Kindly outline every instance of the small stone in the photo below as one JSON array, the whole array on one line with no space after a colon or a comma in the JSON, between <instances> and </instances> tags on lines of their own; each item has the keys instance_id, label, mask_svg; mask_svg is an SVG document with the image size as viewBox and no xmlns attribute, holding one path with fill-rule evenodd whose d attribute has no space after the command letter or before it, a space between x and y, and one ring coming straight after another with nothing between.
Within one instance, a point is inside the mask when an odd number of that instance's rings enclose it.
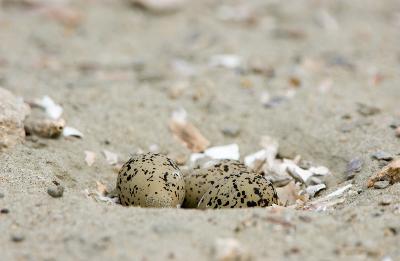
<instances>
[{"instance_id":1,"label":"small stone","mask_svg":"<svg viewBox=\"0 0 400 261\"><path fill-rule=\"evenodd\" d=\"M378 181L377 183L376 181L374 185L373 185L375 189L383 189L389 186L390 182L389 184L389 181Z\"/></svg>"},{"instance_id":2,"label":"small stone","mask_svg":"<svg viewBox=\"0 0 400 261\"><path fill-rule=\"evenodd\" d=\"M4 193L0 192L0 198L4 198Z\"/></svg>"},{"instance_id":3,"label":"small stone","mask_svg":"<svg viewBox=\"0 0 400 261\"><path fill-rule=\"evenodd\" d=\"M21 242L25 240L25 236L21 234L15 234L11 235L11 240L14 242Z\"/></svg>"},{"instance_id":4,"label":"small stone","mask_svg":"<svg viewBox=\"0 0 400 261\"><path fill-rule=\"evenodd\" d=\"M232 137L237 137L240 133L240 126L233 124L225 126L222 130L222 132L225 136Z\"/></svg>"},{"instance_id":5,"label":"small stone","mask_svg":"<svg viewBox=\"0 0 400 261\"><path fill-rule=\"evenodd\" d=\"M393 201L391 196L387 195L383 196L383 197L379 203L379 205L386 206L391 204L392 202Z\"/></svg>"},{"instance_id":6,"label":"small stone","mask_svg":"<svg viewBox=\"0 0 400 261\"><path fill-rule=\"evenodd\" d=\"M400 126L395 129L395 133L396 137L399 137L400 139Z\"/></svg>"},{"instance_id":7,"label":"small stone","mask_svg":"<svg viewBox=\"0 0 400 261\"><path fill-rule=\"evenodd\" d=\"M308 186L306 189L307 194L308 194L312 197L313 197L320 191L324 189L326 189L326 185L324 184L317 184L319 185Z\"/></svg>"},{"instance_id":8,"label":"small stone","mask_svg":"<svg viewBox=\"0 0 400 261\"><path fill-rule=\"evenodd\" d=\"M357 111L360 115L365 116L372 116L377 114L381 112L382 111L378 108L373 106L371 106L364 104L360 103L359 102Z\"/></svg>"},{"instance_id":9,"label":"small stone","mask_svg":"<svg viewBox=\"0 0 400 261\"><path fill-rule=\"evenodd\" d=\"M4 208L0 210L0 213L3 214L8 214L9 213L9 209L5 208Z\"/></svg>"},{"instance_id":10,"label":"small stone","mask_svg":"<svg viewBox=\"0 0 400 261\"><path fill-rule=\"evenodd\" d=\"M399 127L400 127L400 118L394 120L393 121L390 125L391 128L395 129Z\"/></svg>"},{"instance_id":11,"label":"small stone","mask_svg":"<svg viewBox=\"0 0 400 261\"><path fill-rule=\"evenodd\" d=\"M393 159L393 156L391 154L384 151L378 151L374 153L373 152L372 157L376 159L381 160L389 161Z\"/></svg>"},{"instance_id":12,"label":"small stone","mask_svg":"<svg viewBox=\"0 0 400 261\"><path fill-rule=\"evenodd\" d=\"M49 187L47 191L49 195L55 198L58 198L63 196L64 188L63 186L59 185L57 186Z\"/></svg>"},{"instance_id":13,"label":"small stone","mask_svg":"<svg viewBox=\"0 0 400 261\"><path fill-rule=\"evenodd\" d=\"M355 158L351 160L347 165L346 171L347 177L348 180L354 178L355 174L356 173L361 171L363 164L363 160L359 158Z\"/></svg>"}]
</instances>

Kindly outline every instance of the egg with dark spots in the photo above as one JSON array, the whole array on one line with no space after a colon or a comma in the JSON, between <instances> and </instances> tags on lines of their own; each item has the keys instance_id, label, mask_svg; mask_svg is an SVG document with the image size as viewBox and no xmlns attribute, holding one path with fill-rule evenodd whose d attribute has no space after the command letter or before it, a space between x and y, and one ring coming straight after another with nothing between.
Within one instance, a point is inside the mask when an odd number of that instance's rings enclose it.
<instances>
[{"instance_id":1,"label":"egg with dark spots","mask_svg":"<svg viewBox=\"0 0 400 261\"><path fill-rule=\"evenodd\" d=\"M244 164L239 161L235 160L220 160L216 161L213 161L207 164L204 168L196 169L189 173L184 176L186 193L184 202L182 207L189 208L196 208L201 198L208 189L213 185L220 179L235 173L247 172L248 170Z\"/></svg>"},{"instance_id":2,"label":"egg with dark spots","mask_svg":"<svg viewBox=\"0 0 400 261\"><path fill-rule=\"evenodd\" d=\"M271 206L274 204L278 204L278 196L271 182L266 179L263 175L252 172L243 172L241 173L235 173L220 180L212 186L209 189L203 196L198 204L198 208L202 209L211 208L236 208L259 207L264 207Z\"/></svg>"},{"instance_id":3,"label":"egg with dark spots","mask_svg":"<svg viewBox=\"0 0 400 261\"><path fill-rule=\"evenodd\" d=\"M117 180L116 190L121 204L127 206L135 206L159 208L174 207L179 207L183 202L185 195L185 183L180 170L174 161L161 154L147 153L132 157L129 161L125 163L119 172Z\"/></svg>"}]
</instances>

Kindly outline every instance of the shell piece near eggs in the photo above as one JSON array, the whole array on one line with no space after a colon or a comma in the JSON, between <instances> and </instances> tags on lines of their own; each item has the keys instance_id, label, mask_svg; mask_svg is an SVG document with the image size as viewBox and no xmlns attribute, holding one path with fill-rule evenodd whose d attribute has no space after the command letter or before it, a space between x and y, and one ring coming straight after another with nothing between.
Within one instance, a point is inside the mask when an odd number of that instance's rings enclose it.
<instances>
[{"instance_id":1,"label":"shell piece near eggs","mask_svg":"<svg viewBox=\"0 0 400 261\"><path fill-rule=\"evenodd\" d=\"M198 208L202 209L209 208L235 208L258 207L264 207L271 206L274 204L278 204L278 196L271 182L270 182L262 175L249 172L244 172L240 173L235 173L220 180L211 187L203 196L198 204Z\"/></svg>"},{"instance_id":2,"label":"shell piece near eggs","mask_svg":"<svg viewBox=\"0 0 400 261\"><path fill-rule=\"evenodd\" d=\"M185 183L181 172L176 163L164 155L151 153L146 153L132 157L128 162L126 162L119 172L117 180L116 189L121 204L127 206L135 206L159 208L174 207L179 207L183 202L185 195Z\"/></svg>"},{"instance_id":3,"label":"shell piece near eggs","mask_svg":"<svg viewBox=\"0 0 400 261\"><path fill-rule=\"evenodd\" d=\"M235 160L219 160L215 161L212 161L204 166L204 168L196 169L184 176L185 182L186 193L184 202L182 207L189 208L196 208L201 198L208 189L213 185L220 179L235 173L247 172L248 170L244 164L239 161Z\"/></svg>"}]
</instances>

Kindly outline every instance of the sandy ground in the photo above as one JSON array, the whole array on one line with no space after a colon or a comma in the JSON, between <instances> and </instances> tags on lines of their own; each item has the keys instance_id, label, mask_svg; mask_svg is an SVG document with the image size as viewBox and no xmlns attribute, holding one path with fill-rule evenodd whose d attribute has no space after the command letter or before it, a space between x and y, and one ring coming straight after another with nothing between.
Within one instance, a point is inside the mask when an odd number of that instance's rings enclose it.
<instances>
[{"instance_id":1,"label":"sandy ground","mask_svg":"<svg viewBox=\"0 0 400 261\"><path fill-rule=\"evenodd\" d=\"M80 11L82 18L75 27L73 17L53 16L48 12L14 5L3 6L0 15L0 85L27 100L48 95L63 106L67 123L83 132L84 138L32 139L0 155L0 207L10 212L0 214L0 260L211 260L215 258L216 240L223 238L236 238L254 260L400 260L400 183L381 190L366 188L366 180L382 167L382 163L371 158L371 153L382 150L395 155L400 153L400 141L389 126L400 114L400 5L398 1L297 1L198 1L172 15L155 15L118 1L90 1L72 2L69 6ZM191 153L175 140L168 129L168 121L172 111L179 107L185 108L191 120L214 145L238 143L242 156L258 150L260 137L268 134L280 142L280 154L290 156L299 154L304 158L329 167L332 172L322 196L348 183L353 183L352 193L344 197L344 202L325 212L284 209L209 210L157 209L128 208L96 201L84 193L84 189L95 190L97 180L111 187L115 184L116 174L99 153L104 149L116 152L124 161L139 149L146 150L154 143L165 153ZM246 63L257 58L275 70L274 77L255 74L245 69L214 68L209 66L209 57L222 53L236 54ZM225 5L251 8L255 13L253 22L221 21L221 7ZM272 96L283 95L292 89L295 95L272 108L264 107L259 99L266 90ZM364 159L363 169L350 181L345 180L346 163L355 156ZM46 192L53 179L58 181L66 188L62 198L52 198ZM175 69L170 64L179 59L185 61L194 68L194 74L189 76ZM240 135L235 138L224 136L221 130L231 124L240 126ZM169 95L174 86L183 82L188 84L182 95L173 100ZM365 116L359 113L360 103L379 108L379 113ZM90 168L84 161L85 149L98 153L96 161ZM290 76L302 81L298 88L289 85ZM379 204L387 196L391 202L386 207Z\"/></svg>"}]
</instances>

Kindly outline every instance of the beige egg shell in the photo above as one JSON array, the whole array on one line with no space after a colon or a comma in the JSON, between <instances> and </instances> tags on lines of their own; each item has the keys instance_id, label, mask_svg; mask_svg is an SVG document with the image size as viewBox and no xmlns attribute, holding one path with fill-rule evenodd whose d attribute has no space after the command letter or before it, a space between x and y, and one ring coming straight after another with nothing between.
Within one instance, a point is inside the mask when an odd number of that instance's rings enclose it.
<instances>
[{"instance_id":1,"label":"beige egg shell","mask_svg":"<svg viewBox=\"0 0 400 261\"><path fill-rule=\"evenodd\" d=\"M258 207L263 207L270 206L273 204L278 204L278 196L271 182L270 182L262 175L249 172L238 173L233 174L220 180L216 183L204 194L199 203L198 208L204 209L207 208L235 208Z\"/></svg>"},{"instance_id":2,"label":"beige egg shell","mask_svg":"<svg viewBox=\"0 0 400 261\"><path fill-rule=\"evenodd\" d=\"M131 205L135 206L161 208L166 207L176 207L182 205L185 195L185 186L183 176L177 165L170 159L164 155L151 153L147 153L141 155L135 156L123 165L118 175L116 188L121 204L127 206Z\"/></svg>"},{"instance_id":3,"label":"beige egg shell","mask_svg":"<svg viewBox=\"0 0 400 261\"><path fill-rule=\"evenodd\" d=\"M205 168L201 169L195 169L190 173L184 176L186 193L184 202L182 207L189 208L196 208L201 198L208 189L220 179L235 173L244 171L248 171L247 167L239 161L235 160L220 160L211 163L211 165Z\"/></svg>"}]
</instances>

